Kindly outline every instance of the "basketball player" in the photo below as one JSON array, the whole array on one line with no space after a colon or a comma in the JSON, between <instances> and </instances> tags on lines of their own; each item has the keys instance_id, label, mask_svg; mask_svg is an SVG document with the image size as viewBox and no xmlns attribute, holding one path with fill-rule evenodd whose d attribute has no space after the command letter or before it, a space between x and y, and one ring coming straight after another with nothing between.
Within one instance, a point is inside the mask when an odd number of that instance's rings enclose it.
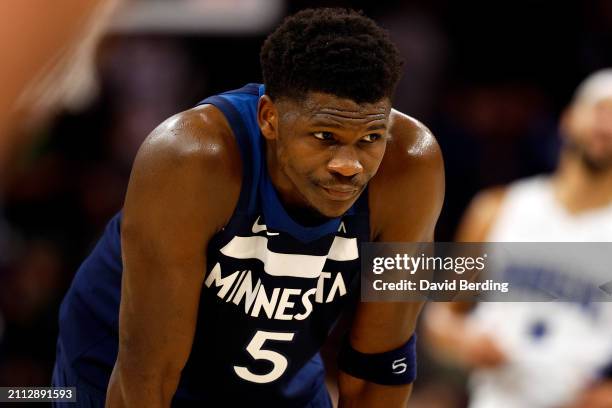
<instances>
[{"instance_id":1,"label":"basketball player","mask_svg":"<svg viewBox=\"0 0 612 408\"><path fill-rule=\"evenodd\" d=\"M466 304L432 304L425 319L430 338L440 352L445 351L449 357L467 367L476 369L472 379L473 389L470 406L475 408L546 407L582 407L595 408L612 407L612 381L606 378L606 365L612 362L612 314L608 303L555 303L480 303L470 314ZM477 242L567 241L612 242L612 68L592 74L577 90L571 105L563 115L561 125L564 141L558 168L551 177L539 176L519 181L506 187L486 191L477 196L467 212L458 234L459 240ZM569 286L585 278L581 271L574 271L568 276L558 275Z\"/></svg>"},{"instance_id":2,"label":"basketball player","mask_svg":"<svg viewBox=\"0 0 612 408\"><path fill-rule=\"evenodd\" d=\"M100 242L80 268L62 305L54 384L76 386L80 402L96 406L126 407L200 406L331 407L318 351L341 312L352 302L358 302L361 241L431 241L443 198L443 168L439 148L430 132L418 122L390 107L393 90L400 76L401 63L395 46L373 21L353 11L338 9L304 10L285 20L266 40L260 55L265 85L253 84L203 100L199 106L168 119L147 138L136 157L123 211L111 220ZM350 332L339 359L340 406L405 407L414 377L414 326L421 304L361 303L357 307Z\"/></svg>"}]
</instances>

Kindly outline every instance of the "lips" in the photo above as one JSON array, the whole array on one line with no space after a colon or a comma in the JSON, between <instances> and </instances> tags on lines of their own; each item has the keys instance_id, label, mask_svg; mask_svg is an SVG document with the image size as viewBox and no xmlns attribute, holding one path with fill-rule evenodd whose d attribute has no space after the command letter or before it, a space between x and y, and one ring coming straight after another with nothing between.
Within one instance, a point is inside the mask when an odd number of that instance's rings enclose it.
<instances>
[{"instance_id":1,"label":"lips","mask_svg":"<svg viewBox=\"0 0 612 408\"><path fill-rule=\"evenodd\" d=\"M337 201L344 201L349 199L353 197L358 193L359 189L354 186L350 185L334 185L330 186L320 186L327 194L330 199Z\"/></svg>"}]
</instances>

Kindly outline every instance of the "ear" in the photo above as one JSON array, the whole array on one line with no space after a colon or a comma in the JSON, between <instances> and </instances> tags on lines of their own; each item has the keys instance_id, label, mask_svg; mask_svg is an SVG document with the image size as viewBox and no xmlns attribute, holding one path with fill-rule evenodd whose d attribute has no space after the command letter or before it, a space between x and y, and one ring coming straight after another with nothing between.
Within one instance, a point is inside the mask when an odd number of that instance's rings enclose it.
<instances>
[{"instance_id":1,"label":"ear","mask_svg":"<svg viewBox=\"0 0 612 408\"><path fill-rule=\"evenodd\" d=\"M260 130L264 137L269 140L273 140L277 138L278 132L279 115L277 107L268 95L263 95L258 102L258 110L257 117Z\"/></svg>"}]
</instances>

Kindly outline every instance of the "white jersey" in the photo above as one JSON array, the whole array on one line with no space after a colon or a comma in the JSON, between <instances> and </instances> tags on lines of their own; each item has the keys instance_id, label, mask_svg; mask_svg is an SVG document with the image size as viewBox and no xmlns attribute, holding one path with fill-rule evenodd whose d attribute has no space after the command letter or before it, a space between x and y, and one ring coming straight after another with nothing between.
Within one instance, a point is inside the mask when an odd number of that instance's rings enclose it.
<instances>
[{"instance_id":1,"label":"white jersey","mask_svg":"<svg viewBox=\"0 0 612 408\"><path fill-rule=\"evenodd\" d=\"M487 332L496 340L508 359L507 363L497 368L476 371L471 380L472 391L470 408L543 408L556 407L572 401L589 383L596 380L603 368L612 362L612 303L593 303L586 307L577 303L548 302L514 303L483 303L479 304L469 318L475 329ZM508 189L496 222L493 226L488 238L489 242L612 242L612 205L574 215L565 210L555 198L551 180L540 176L513 183Z\"/></svg>"}]
</instances>

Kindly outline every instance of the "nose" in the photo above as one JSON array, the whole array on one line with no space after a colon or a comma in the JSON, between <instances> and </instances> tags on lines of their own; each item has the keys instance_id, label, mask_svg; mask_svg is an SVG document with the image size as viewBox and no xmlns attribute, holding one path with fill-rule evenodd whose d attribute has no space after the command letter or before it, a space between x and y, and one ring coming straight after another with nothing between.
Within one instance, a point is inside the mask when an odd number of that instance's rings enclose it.
<instances>
[{"instance_id":1,"label":"nose","mask_svg":"<svg viewBox=\"0 0 612 408\"><path fill-rule=\"evenodd\" d=\"M363 167L358 158L353 146L339 146L337 149L329 162L328 161L327 167L329 171L334 172L346 177L350 177L360 173L363 171Z\"/></svg>"}]
</instances>

